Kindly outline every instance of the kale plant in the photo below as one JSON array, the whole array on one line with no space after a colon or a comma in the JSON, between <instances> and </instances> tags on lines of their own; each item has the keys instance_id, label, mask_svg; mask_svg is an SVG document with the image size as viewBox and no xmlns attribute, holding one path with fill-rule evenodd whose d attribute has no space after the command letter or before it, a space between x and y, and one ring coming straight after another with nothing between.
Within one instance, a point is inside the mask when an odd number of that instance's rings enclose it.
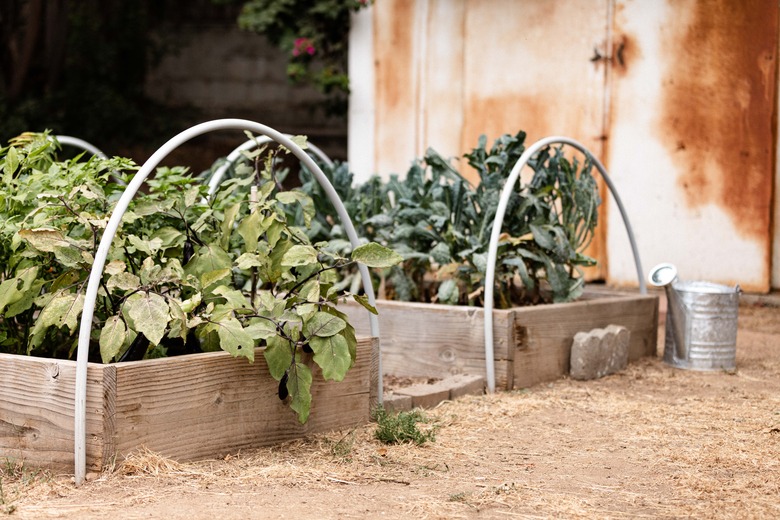
<instances>
[{"instance_id":1,"label":"kale plant","mask_svg":"<svg viewBox=\"0 0 780 520\"><path fill-rule=\"evenodd\" d=\"M501 191L512 169L524 151L525 132L502 135L488 150L486 137L482 136L477 147L465 155L468 165L476 171L480 181L475 187L443 157L432 149L414 163L403 179L394 174L387 182L375 177L363 185L352 186L352 177L344 164L323 168L346 203L346 208L362 237L382 243L402 255L405 261L400 265L374 272L380 295L399 300L482 306L488 246ZM530 180L517 186L509 200L498 250L495 294L498 307L574 300L581 294L584 280L580 268L595 263L582 253L593 238L600 200L589 157L583 164L566 158L562 149L548 147L536 154L529 163L534 173ZM334 211L319 185L305 171L301 174L302 188L314 200L320 225L316 227L317 239L343 246L346 242ZM358 274L354 270L343 274L354 282Z\"/></svg>"}]
</instances>

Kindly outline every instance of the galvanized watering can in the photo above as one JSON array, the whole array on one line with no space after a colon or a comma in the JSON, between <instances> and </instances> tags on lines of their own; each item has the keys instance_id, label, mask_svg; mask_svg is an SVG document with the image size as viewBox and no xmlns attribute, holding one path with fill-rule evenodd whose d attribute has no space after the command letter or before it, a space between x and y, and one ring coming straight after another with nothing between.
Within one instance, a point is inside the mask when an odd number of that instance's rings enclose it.
<instances>
[{"instance_id":1,"label":"galvanized watering can","mask_svg":"<svg viewBox=\"0 0 780 520\"><path fill-rule=\"evenodd\" d=\"M663 358L666 363L679 368L697 370L732 370L736 368L736 346L738 307L740 290L739 286L732 287L701 281L684 282L678 280L675 265L663 263L654 267L647 278L651 285L664 288L668 297L664 354Z\"/></svg>"}]
</instances>

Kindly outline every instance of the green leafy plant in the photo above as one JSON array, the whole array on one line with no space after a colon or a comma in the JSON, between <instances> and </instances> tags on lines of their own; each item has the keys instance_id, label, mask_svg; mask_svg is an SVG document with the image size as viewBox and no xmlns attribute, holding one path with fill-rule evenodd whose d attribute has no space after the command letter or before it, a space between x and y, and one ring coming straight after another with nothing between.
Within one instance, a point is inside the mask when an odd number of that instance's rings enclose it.
<instances>
[{"instance_id":1,"label":"green leafy plant","mask_svg":"<svg viewBox=\"0 0 780 520\"><path fill-rule=\"evenodd\" d=\"M419 445L435 441L435 426L420 430L419 424L426 424L432 422L418 409L407 411L403 411L393 414L388 413L384 408L380 407L373 412L377 425L374 435L376 439L385 444L413 443Z\"/></svg>"},{"instance_id":2,"label":"green leafy plant","mask_svg":"<svg viewBox=\"0 0 780 520\"><path fill-rule=\"evenodd\" d=\"M344 256L328 250L325 243L312 243L302 228L290 224L287 215L292 207L300 208L306 225L314 216L314 203L302 192L279 190L272 165L275 152L263 160L263 148L254 152L255 166L224 182L213 197L208 197L206 187L182 168L160 168L144 193L139 193L130 205L110 249L95 310L90 358L106 362L220 349L253 362L256 346L261 346L272 376L279 382L279 397L288 401L303 423L310 411L312 375L307 359L320 366L324 379L340 381L355 361L357 340L353 329L335 305L339 300L350 296L376 313L363 297L338 289L336 272L358 261L375 268L387 268L402 259L377 243L365 243ZM0 257L3 266L0 287L0 352L70 357L74 351L88 274L101 236L116 202L135 166L124 159L56 160L57 142L46 134L26 134L0 150Z\"/></svg>"},{"instance_id":3,"label":"green leafy plant","mask_svg":"<svg viewBox=\"0 0 780 520\"><path fill-rule=\"evenodd\" d=\"M332 180L361 236L382 243L404 256L403 265L376 273L381 295L401 300L476 305L482 305L489 241L501 192L511 170L524 151L525 132L503 135L488 150L485 136L481 137L477 147L464 157L481 181L474 187L441 155L430 148L422 159L415 162L402 180L394 175L386 182L375 177L359 187L351 185L352 177L343 163L324 170ZM592 239L597 222L598 193L589 158L582 164L566 158L561 148L545 148L535 155L529 164L535 173L529 181L521 184L510 196L498 251L496 271L495 304L502 308L518 305L567 301L577 298L584 288L581 267L595 264L593 260L582 253ZM335 211L312 176L304 171L301 175L302 189L311 196L316 205L319 225L312 228L318 240L328 240L331 247L347 247L342 228L331 225ZM345 275L355 281L358 273L352 272Z\"/></svg>"}]
</instances>

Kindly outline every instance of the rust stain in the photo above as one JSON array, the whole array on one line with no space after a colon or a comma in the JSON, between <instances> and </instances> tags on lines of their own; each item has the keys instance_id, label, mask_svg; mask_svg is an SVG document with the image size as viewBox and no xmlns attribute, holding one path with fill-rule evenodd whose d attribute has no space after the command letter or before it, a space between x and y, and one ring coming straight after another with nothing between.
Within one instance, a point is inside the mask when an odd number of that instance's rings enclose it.
<instances>
[{"instance_id":1,"label":"rust stain","mask_svg":"<svg viewBox=\"0 0 780 520\"><path fill-rule=\"evenodd\" d=\"M642 54L634 36L624 33L617 37L613 43L613 54L611 62L612 68L612 74L617 78L623 77L627 75L630 69L630 64L642 58Z\"/></svg>"},{"instance_id":2,"label":"rust stain","mask_svg":"<svg viewBox=\"0 0 780 520\"><path fill-rule=\"evenodd\" d=\"M399 162L398 155L409 158L414 153L416 110L416 80L414 72L414 42L415 0L398 0L393 2L377 2L374 7L373 22L374 32L375 80L376 112L374 133L375 137L374 166L380 171L392 170L397 172L404 171L399 165L407 162Z\"/></svg>"},{"instance_id":3,"label":"rust stain","mask_svg":"<svg viewBox=\"0 0 780 520\"><path fill-rule=\"evenodd\" d=\"M375 43L377 66L376 76L377 96L383 101L377 105L382 106L391 111L405 103L413 93L409 79L409 74L412 69L413 55L413 27L415 0L397 0L391 3L380 2L375 7L376 11L376 36L379 41Z\"/></svg>"},{"instance_id":4,"label":"rust stain","mask_svg":"<svg viewBox=\"0 0 780 520\"><path fill-rule=\"evenodd\" d=\"M672 29L673 36L664 40L663 54L669 65L663 75L663 108L658 124L658 135L672 154L682 173L677 182L691 208L715 203L729 214L740 233L766 244L770 241L774 148L774 128L778 2L766 0L695 1L691 15L689 24Z\"/></svg>"}]
</instances>

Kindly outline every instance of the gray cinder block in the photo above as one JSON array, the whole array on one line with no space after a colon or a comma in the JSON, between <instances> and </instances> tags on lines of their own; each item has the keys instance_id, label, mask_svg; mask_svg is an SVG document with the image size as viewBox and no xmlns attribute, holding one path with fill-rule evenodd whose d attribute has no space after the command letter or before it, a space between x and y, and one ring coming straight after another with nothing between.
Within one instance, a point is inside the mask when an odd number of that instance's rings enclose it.
<instances>
[{"instance_id":1,"label":"gray cinder block","mask_svg":"<svg viewBox=\"0 0 780 520\"><path fill-rule=\"evenodd\" d=\"M570 375L573 379L582 380L596 379L606 375L618 372L626 368L628 361L628 349L630 337L630 332L627 328L616 325L610 325L603 329L594 329L588 332L579 332L574 337L571 351L570 364Z\"/></svg>"},{"instance_id":2,"label":"gray cinder block","mask_svg":"<svg viewBox=\"0 0 780 520\"><path fill-rule=\"evenodd\" d=\"M408 411L412 409L412 396L393 394L385 394L383 397L383 408L389 413L395 413L403 411Z\"/></svg>"}]
</instances>

